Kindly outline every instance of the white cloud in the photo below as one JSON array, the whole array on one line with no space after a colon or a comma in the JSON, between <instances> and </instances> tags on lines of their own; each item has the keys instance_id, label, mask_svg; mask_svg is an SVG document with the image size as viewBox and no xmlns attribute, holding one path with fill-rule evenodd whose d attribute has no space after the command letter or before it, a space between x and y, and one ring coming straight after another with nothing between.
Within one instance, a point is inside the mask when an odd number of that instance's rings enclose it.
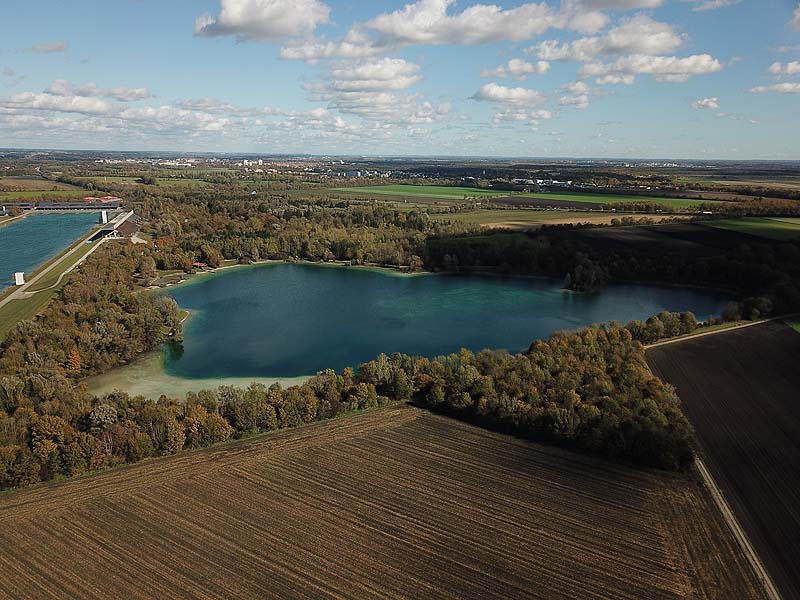
<instances>
[{"instance_id":1,"label":"white cloud","mask_svg":"<svg viewBox=\"0 0 800 600\"><path fill-rule=\"evenodd\" d=\"M62 42L47 43L43 43L37 44L31 47L30 50L35 53L57 53L66 51L68 48L68 44L62 41Z\"/></svg>"},{"instance_id":2,"label":"white cloud","mask_svg":"<svg viewBox=\"0 0 800 600\"><path fill-rule=\"evenodd\" d=\"M792 20L791 20L790 24L795 30L800 30L800 3L799 3L793 14Z\"/></svg>"},{"instance_id":3,"label":"white cloud","mask_svg":"<svg viewBox=\"0 0 800 600\"><path fill-rule=\"evenodd\" d=\"M497 126L508 123L526 123L535 127L539 125L540 121L553 118L553 113L544 109L529 110L512 108L504 108L495 113L492 120L492 125Z\"/></svg>"},{"instance_id":4,"label":"white cloud","mask_svg":"<svg viewBox=\"0 0 800 600\"><path fill-rule=\"evenodd\" d=\"M632 85L635 81L635 76L628 74L608 74L597 78L595 81L598 85Z\"/></svg>"},{"instance_id":5,"label":"white cloud","mask_svg":"<svg viewBox=\"0 0 800 600\"><path fill-rule=\"evenodd\" d=\"M18 109L39 110L73 113L90 114L109 114L112 110L112 104L100 98L72 95L59 95L47 93L23 92L1 100L0 105L6 108Z\"/></svg>"},{"instance_id":6,"label":"white cloud","mask_svg":"<svg viewBox=\"0 0 800 600\"><path fill-rule=\"evenodd\" d=\"M588 9L604 10L603 9L624 11L628 10L639 9L655 8L661 5L664 0L579 0L574 3Z\"/></svg>"},{"instance_id":7,"label":"white cloud","mask_svg":"<svg viewBox=\"0 0 800 600\"><path fill-rule=\"evenodd\" d=\"M426 100L418 94L398 94L389 92L369 91L346 91L324 94L319 96L320 100L325 99L329 100L328 108L346 114L353 115L388 126L431 123L442 120L448 116L451 110L450 104L444 103L437 105Z\"/></svg>"},{"instance_id":8,"label":"white cloud","mask_svg":"<svg viewBox=\"0 0 800 600\"><path fill-rule=\"evenodd\" d=\"M590 86L584 82L580 81L575 82L564 85L561 89L572 94L588 94L591 90Z\"/></svg>"},{"instance_id":9,"label":"white cloud","mask_svg":"<svg viewBox=\"0 0 800 600\"><path fill-rule=\"evenodd\" d=\"M322 59L331 58L364 58L373 56L382 50L369 43L357 43L346 41L336 42L316 39L308 40L294 40L280 49L280 57L287 60L300 60L305 62L314 63Z\"/></svg>"},{"instance_id":10,"label":"white cloud","mask_svg":"<svg viewBox=\"0 0 800 600\"><path fill-rule=\"evenodd\" d=\"M603 29L608 25L610 19L605 13L590 10L588 11L580 11L571 16L567 24L568 28L583 34L594 34Z\"/></svg>"},{"instance_id":11,"label":"white cloud","mask_svg":"<svg viewBox=\"0 0 800 600\"><path fill-rule=\"evenodd\" d=\"M578 109L586 109L589 105L589 97L586 93L574 96L562 96L559 100L559 104L563 106L573 106Z\"/></svg>"},{"instance_id":12,"label":"white cloud","mask_svg":"<svg viewBox=\"0 0 800 600\"><path fill-rule=\"evenodd\" d=\"M604 36L588 37L562 44L555 40L546 41L528 49L526 53L535 54L543 60L591 61L603 56L611 55L636 54L657 55L671 52L681 47L685 40L685 36L675 33L671 25L656 21L645 15L639 15L624 21L618 26L610 30Z\"/></svg>"},{"instance_id":13,"label":"white cloud","mask_svg":"<svg viewBox=\"0 0 800 600\"><path fill-rule=\"evenodd\" d=\"M800 83L779 83L768 86L758 86L751 89L750 92L755 93L773 93L796 94L800 94Z\"/></svg>"},{"instance_id":14,"label":"white cloud","mask_svg":"<svg viewBox=\"0 0 800 600\"><path fill-rule=\"evenodd\" d=\"M559 18L546 3L527 3L511 9L504 9L496 5L475 4L455 14L447 14L448 9L456 0L419 0L393 12L381 14L365 23L362 27L379 33L379 45L386 46L421 44L435 45L444 44L477 44L507 40L520 41L542 33L552 26Z\"/></svg>"},{"instance_id":15,"label":"white cloud","mask_svg":"<svg viewBox=\"0 0 800 600\"><path fill-rule=\"evenodd\" d=\"M436 122L447 118L452 108L447 103L435 104L426 100L420 94L401 94L395 93L415 85L421 80L419 65L399 58L382 58L359 61L342 61L331 65L330 70L324 81L306 84L312 101L327 102L329 109L338 111L343 114L353 115L388 126L397 125L416 125Z\"/></svg>"},{"instance_id":16,"label":"white cloud","mask_svg":"<svg viewBox=\"0 0 800 600\"><path fill-rule=\"evenodd\" d=\"M673 56L658 56L640 55L624 56L609 64L595 63L584 64L579 71L580 77L596 77L600 78L610 75L621 77L642 74L652 75L655 80L661 82L685 82L693 76L712 73L723 69L722 63L707 53L680 58Z\"/></svg>"},{"instance_id":17,"label":"white cloud","mask_svg":"<svg viewBox=\"0 0 800 600\"><path fill-rule=\"evenodd\" d=\"M692 103L692 108L700 110L719 110L719 99L715 97L698 100Z\"/></svg>"},{"instance_id":18,"label":"white cloud","mask_svg":"<svg viewBox=\"0 0 800 600\"><path fill-rule=\"evenodd\" d=\"M800 74L800 61L791 61L786 63L774 62L768 69L771 74L778 76L791 76Z\"/></svg>"},{"instance_id":19,"label":"white cloud","mask_svg":"<svg viewBox=\"0 0 800 600\"><path fill-rule=\"evenodd\" d=\"M122 102L132 102L147 99L151 97L150 91L146 88L130 88L122 86L116 87L104 91L104 95L115 99Z\"/></svg>"},{"instance_id":20,"label":"white cloud","mask_svg":"<svg viewBox=\"0 0 800 600\"><path fill-rule=\"evenodd\" d=\"M784 45L780 46L769 49L771 50L783 54L787 53L791 53L800 52L800 45Z\"/></svg>"},{"instance_id":21,"label":"white cloud","mask_svg":"<svg viewBox=\"0 0 800 600\"><path fill-rule=\"evenodd\" d=\"M526 88L517 87L513 88L500 85L493 83L489 83L482 86L472 97L474 100L490 102L500 105L519 107L534 107L543 103L545 99L543 95L538 91Z\"/></svg>"},{"instance_id":22,"label":"white cloud","mask_svg":"<svg viewBox=\"0 0 800 600\"><path fill-rule=\"evenodd\" d=\"M197 18L195 25L195 34L203 36L220 36L233 35L242 40L274 41L296 36L313 33L317 26L329 22L330 8L319 0L221 0L220 13L215 17L205 14Z\"/></svg>"},{"instance_id":23,"label":"white cloud","mask_svg":"<svg viewBox=\"0 0 800 600\"><path fill-rule=\"evenodd\" d=\"M360 91L393 90L405 89L419 82L421 78L418 74L420 70L419 65L398 58L384 58L362 62L350 62L337 64L331 67L330 74L332 81L330 86L332 90L343 91Z\"/></svg>"},{"instance_id":24,"label":"white cloud","mask_svg":"<svg viewBox=\"0 0 800 600\"><path fill-rule=\"evenodd\" d=\"M108 89L102 89L92 82L77 87L68 81L61 79L57 79L52 82L45 91L44 93L58 96L101 97L112 98L121 102L130 102L148 99L153 96L147 88L131 88L123 86L119 86Z\"/></svg>"},{"instance_id":25,"label":"white cloud","mask_svg":"<svg viewBox=\"0 0 800 600\"><path fill-rule=\"evenodd\" d=\"M696 6L691 9L695 12L708 11L731 6L739 3L742 0L692 0L695 2Z\"/></svg>"},{"instance_id":26,"label":"white cloud","mask_svg":"<svg viewBox=\"0 0 800 600\"><path fill-rule=\"evenodd\" d=\"M501 78L510 77L514 77L520 80L526 79L528 75L535 74L546 74L550 69L550 63L546 61L539 61L535 63L528 62L517 58L508 61L505 65L501 65L494 69L490 70L483 70L480 77L497 77Z\"/></svg>"}]
</instances>

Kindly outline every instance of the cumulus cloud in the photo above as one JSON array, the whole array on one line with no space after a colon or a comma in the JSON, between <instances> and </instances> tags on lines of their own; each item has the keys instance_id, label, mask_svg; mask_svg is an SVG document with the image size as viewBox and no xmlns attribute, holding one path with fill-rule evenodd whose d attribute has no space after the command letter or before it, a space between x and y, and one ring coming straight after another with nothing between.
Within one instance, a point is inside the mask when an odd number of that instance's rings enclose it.
<instances>
[{"instance_id":1,"label":"cumulus cloud","mask_svg":"<svg viewBox=\"0 0 800 600\"><path fill-rule=\"evenodd\" d=\"M489 102L499 105L518 107L533 107L541 105L545 100L544 95L535 90L519 87L508 87L493 83L489 83L482 86L472 97L474 100Z\"/></svg>"},{"instance_id":2,"label":"cumulus cloud","mask_svg":"<svg viewBox=\"0 0 800 600\"><path fill-rule=\"evenodd\" d=\"M574 4L590 9L603 10L603 9L624 11L636 9L642 9L655 8L663 4L663 0L577 0Z\"/></svg>"},{"instance_id":3,"label":"cumulus cloud","mask_svg":"<svg viewBox=\"0 0 800 600\"><path fill-rule=\"evenodd\" d=\"M418 74L420 70L419 65L402 59L394 58L382 58L382 59L357 62L340 63L331 67L330 74L332 80L330 88L339 91L365 91L405 89L419 82L421 78Z\"/></svg>"},{"instance_id":4,"label":"cumulus cloud","mask_svg":"<svg viewBox=\"0 0 800 600\"><path fill-rule=\"evenodd\" d=\"M9 97L0 101L0 105L6 108L36 110L43 110L61 112L87 114L109 114L112 110L112 105L108 101L93 97L70 95L60 95L48 93L22 92Z\"/></svg>"},{"instance_id":5,"label":"cumulus cloud","mask_svg":"<svg viewBox=\"0 0 800 600\"><path fill-rule=\"evenodd\" d=\"M526 79L528 75L535 74L546 74L550 69L550 63L546 61L539 61L535 63L528 62L517 58L508 61L505 65L501 65L491 70L483 70L480 77L495 77L499 78L514 77L520 80Z\"/></svg>"},{"instance_id":6,"label":"cumulus cloud","mask_svg":"<svg viewBox=\"0 0 800 600\"><path fill-rule=\"evenodd\" d=\"M62 42L47 43L43 43L37 44L31 47L30 50L35 53L58 53L66 51L68 48L68 43L61 41Z\"/></svg>"},{"instance_id":7,"label":"cumulus cloud","mask_svg":"<svg viewBox=\"0 0 800 600\"><path fill-rule=\"evenodd\" d=\"M132 88L123 86L119 86L108 89L102 89L92 82L80 86L76 86L66 80L58 79L52 82L45 91L46 94L58 96L101 97L112 98L121 102L133 102L147 99L153 96L147 88Z\"/></svg>"},{"instance_id":8,"label":"cumulus cloud","mask_svg":"<svg viewBox=\"0 0 800 600\"><path fill-rule=\"evenodd\" d=\"M791 76L800 74L800 61L791 61L786 63L774 62L768 69L771 74L778 76Z\"/></svg>"},{"instance_id":9,"label":"cumulus cloud","mask_svg":"<svg viewBox=\"0 0 800 600\"><path fill-rule=\"evenodd\" d=\"M692 103L692 108L699 110L719 110L719 99L715 97L698 100Z\"/></svg>"},{"instance_id":10,"label":"cumulus cloud","mask_svg":"<svg viewBox=\"0 0 800 600\"><path fill-rule=\"evenodd\" d=\"M696 5L691 9L695 12L699 12L713 10L738 4L742 0L693 0Z\"/></svg>"},{"instance_id":11,"label":"cumulus cloud","mask_svg":"<svg viewBox=\"0 0 800 600\"><path fill-rule=\"evenodd\" d=\"M204 36L223 36L232 35L241 40L273 41L313 33L318 25L329 22L330 8L319 0L221 0L220 10L217 16L205 14L197 18L195 25L195 35Z\"/></svg>"},{"instance_id":12,"label":"cumulus cloud","mask_svg":"<svg viewBox=\"0 0 800 600\"><path fill-rule=\"evenodd\" d=\"M338 42L316 39L308 39L306 40L292 40L279 50L281 58L288 60L298 60L310 63L315 63L322 59L335 58L355 59L371 57L382 51L369 42L353 42L345 40Z\"/></svg>"},{"instance_id":13,"label":"cumulus cloud","mask_svg":"<svg viewBox=\"0 0 800 600\"><path fill-rule=\"evenodd\" d=\"M562 96L559 100L559 104L563 106L572 106L578 109L586 109L589 105L589 97L586 93L574 96Z\"/></svg>"},{"instance_id":14,"label":"cumulus cloud","mask_svg":"<svg viewBox=\"0 0 800 600\"><path fill-rule=\"evenodd\" d=\"M800 83L779 83L767 86L759 86L751 88L750 92L755 93L772 93L795 94L800 94Z\"/></svg>"},{"instance_id":15,"label":"cumulus cloud","mask_svg":"<svg viewBox=\"0 0 800 600\"><path fill-rule=\"evenodd\" d=\"M435 104L426 100L420 94L400 94L382 91L327 91L319 94L315 99L328 101L328 108L344 114L356 116L368 120L377 122L387 126L433 123L445 119L452 109L448 103Z\"/></svg>"},{"instance_id":16,"label":"cumulus cloud","mask_svg":"<svg viewBox=\"0 0 800 600\"><path fill-rule=\"evenodd\" d=\"M597 78L595 81L598 85L632 85L635 81L635 76L630 74L608 74Z\"/></svg>"},{"instance_id":17,"label":"cumulus cloud","mask_svg":"<svg viewBox=\"0 0 800 600\"><path fill-rule=\"evenodd\" d=\"M639 54L656 55L672 52L681 47L685 41L685 36L675 33L671 25L656 21L645 15L638 15L625 21L602 36L588 37L562 44L555 40L548 40L530 48L525 52L535 55L544 60L579 61L591 61L603 56L627 54Z\"/></svg>"},{"instance_id":18,"label":"cumulus cloud","mask_svg":"<svg viewBox=\"0 0 800 600\"><path fill-rule=\"evenodd\" d=\"M419 65L403 59L386 57L378 59L374 58L357 61L339 61L330 66L329 72L322 81L311 83L304 86L310 93L310 100L328 103L328 109L387 125L416 125L436 122L447 118L452 108L446 103L434 104L418 94L397 94L421 81Z\"/></svg>"},{"instance_id":19,"label":"cumulus cloud","mask_svg":"<svg viewBox=\"0 0 800 600\"><path fill-rule=\"evenodd\" d=\"M509 123L518 124L523 122L535 127L539 125L540 121L550 119L554 116L552 112L544 109L529 110L516 108L503 108L495 113L492 120L492 124L497 126Z\"/></svg>"},{"instance_id":20,"label":"cumulus cloud","mask_svg":"<svg viewBox=\"0 0 800 600\"><path fill-rule=\"evenodd\" d=\"M716 72L723 69L722 63L707 53L685 57L638 55L624 56L609 64L597 63L588 63L583 65L578 73L582 77L598 77L598 83L605 76L623 77L649 73L657 82L684 82L694 76Z\"/></svg>"},{"instance_id":21,"label":"cumulus cloud","mask_svg":"<svg viewBox=\"0 0 800 600\"><path fill-rule=\"evenodd\" d=\"M419 0L393 12L381 14L365 23L363 27L377 33L379 37L378 43L383 46L422 44L434 45L447 44L478 44L505 40L520 41L542 33L552 26L559 17L546 3L526 3L514 8L504 9L496 5L475 4L453 14L448 14L448 10L455 0Z\"/></svg>"}]
</instances>

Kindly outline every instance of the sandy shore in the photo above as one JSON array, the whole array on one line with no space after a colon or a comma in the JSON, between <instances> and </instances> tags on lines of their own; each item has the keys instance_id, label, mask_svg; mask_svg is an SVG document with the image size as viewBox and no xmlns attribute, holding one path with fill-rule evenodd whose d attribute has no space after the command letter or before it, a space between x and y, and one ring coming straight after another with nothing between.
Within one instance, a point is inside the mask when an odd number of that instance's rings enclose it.
<instances>
[{"instance_id":1,"label":"sandy shore","mask_svg":"<svg viewBox=\"0 0 800 600\"><path fill-rule=\"evenodd\" d=\"M131 396L140 395L157 400L161 395L183 399L187 392L196 392L206 389L215 389L222 385L227 385L244 388L255 382L269 386L277 382L286 387L303 383L312 375L296 377L214 377L199 379L188 379L171 375L164 371L162 352L155 351L127 365L118 367L100 375L89 378L84 382L89 393L99 396L116 390L128 392Z\"/></svg>"}]
</instances>

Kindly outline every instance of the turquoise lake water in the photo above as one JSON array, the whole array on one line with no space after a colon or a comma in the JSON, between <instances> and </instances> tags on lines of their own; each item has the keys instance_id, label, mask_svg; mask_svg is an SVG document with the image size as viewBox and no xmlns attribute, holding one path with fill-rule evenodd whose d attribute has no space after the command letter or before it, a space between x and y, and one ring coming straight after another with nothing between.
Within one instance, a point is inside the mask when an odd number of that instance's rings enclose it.
<instances>
[{"instance_id":1,"label":"turquoise lake water","mask_svg":"<svg viewBox=\"0 0 800 600\"><path fill-rule=\"evenodd\" d=\"M74 212L76 213L40 213L31 215L0 228L0 291L13 284L13 273L20 271L30 273L43 263L51 259L81 236L88 233L91 228L98 220L98 213Z\"/></svg>"},{"instance_id":2,"label":"turquoise lake water","mask_svg":"<svg viewBox=\"0 0 800 600\"><path fill-rule=\"evenodd\" d=\"M686 288L615 284L596 294L576 294L562 290L559 282L537 279L447 275L406 276L369 270L310 265L274 264L233 270L197 279L168 293L193 314L185 324L182 351L166 354L165 373L187 379L309 375L326 368L339 369L367 361L384 351L433 356L455 352L462 347L475 351L485 348L503 348L515 352L527 348L533 340L545 338L555 332L613 320L624 322L646 318L663 310L691 310L701 319L720 312L728 298L711 292Z\"/></svg>"}]
</instances>

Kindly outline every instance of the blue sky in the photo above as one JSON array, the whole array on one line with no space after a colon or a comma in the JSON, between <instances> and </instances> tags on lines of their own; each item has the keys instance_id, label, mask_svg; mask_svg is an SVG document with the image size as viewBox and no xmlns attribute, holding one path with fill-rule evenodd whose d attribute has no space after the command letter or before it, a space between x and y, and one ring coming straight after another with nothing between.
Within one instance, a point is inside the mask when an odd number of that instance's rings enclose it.
<instances>
[{"instance_id":1,"label":"blue sky","mask_svg":"<svg viewBox=\"0 0 800 600\"><path fill-rule=\"evenodd\" d=\"M336 154L800 159L800 4L795 0L563 0L521 1L419 0L411 3L328 0L164 0L6 0L0 28L0 146L106 149Z\"/></svg>"}]
</instances>

